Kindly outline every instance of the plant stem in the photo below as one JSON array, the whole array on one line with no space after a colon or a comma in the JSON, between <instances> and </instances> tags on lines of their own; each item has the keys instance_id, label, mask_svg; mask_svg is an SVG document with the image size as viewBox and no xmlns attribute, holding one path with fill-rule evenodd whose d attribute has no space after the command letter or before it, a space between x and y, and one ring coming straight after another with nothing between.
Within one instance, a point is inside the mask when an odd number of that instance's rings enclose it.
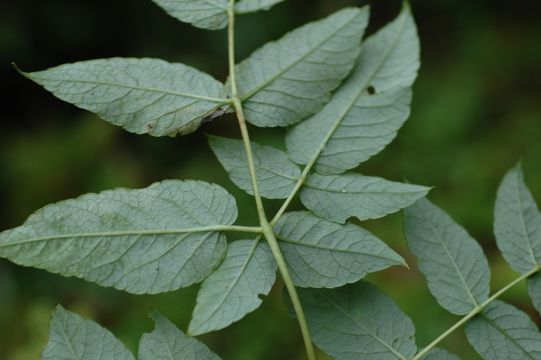
<instances>
[{"instance_id":1,"label":"plant stem","mask_svg":"<svg viewBox=\"0 0 541 360\"><path fill-rule=\"evenodd\" d=\"M514 280L499 290L486 300L482 303L476 307L469 313L462 318L451 327L439 336L427 346L415 355L411 360L419 360L449 335L479 313L488 305L508 290L517 284L538 272L541 270L541 266L537 266Z\"/></svg>"},{"instance_id":2,"label":"plant stem","mask_svg":"<svg viewBox=\"0 0 541 360\"><path fill-rule=\"evenodd\" d=\"M310 360L315 360L316 358L307 323L301 303L291 277L285 260L279 246L271 225L267 219L260 194L249 136L241 100L238 94L235 69L235 36L234 32L235 12L234 10L235 0L230 0L228 12L228 48L229 68L231 88L231 99L237 116L247 160L255 200L259 219L262 232L266 239L277 263L278 268L281 274L293 305L301 331L308 358Z\"/></svg>"}]
</instances>

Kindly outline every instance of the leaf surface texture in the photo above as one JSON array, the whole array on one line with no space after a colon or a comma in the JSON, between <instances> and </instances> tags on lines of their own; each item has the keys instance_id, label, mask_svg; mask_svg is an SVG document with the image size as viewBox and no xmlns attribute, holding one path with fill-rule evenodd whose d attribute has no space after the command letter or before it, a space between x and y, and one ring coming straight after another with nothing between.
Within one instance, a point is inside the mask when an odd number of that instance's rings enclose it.
<instances>
[{"instance_id":1,"label":"leaf surface texture","mask_svg":"<svg viewBox=\"0 0 541 360\"><path fill-rule=\"evenodd\" d=\"M402 312L392 300L373 286L362 282L334 289L300 289L299 293L313 338L315 344L337 360L385 360L408 359L416 353L416 348L414 336L415 328L408 316Z\"/></svg>"},{"instance_id":2,"label":"leaf surface texture","mask_svg":"<svg viewBox=\"0 0 541 360\"><path fill-rule=\"evenodd\" d=\"M319 110L329 99L332 92L350 72L359 53L359 46L368 18L368 9L347 8L337 12L322 20L307 24L287 34L279 40L266 44L236 66L236 74L239 94L244 101L244 108L247 120L256 126L267 127L285 126L298 122Z\"/></svg>"},{"instance_id":3,"label":"leaf surface texture","mask_svg":"<svg viewBox=\"0 0 541 360\"><path fill-rule=\"evenodd\" d=\"M468 340L484 360L535 360L541 358L541 334L535 324L526 314L512 306L497 300L485 308L483 312L469 322L466 326L466 333Z\"/></svg>"},{"instance_id":4,"label":"leaf surface texture","mask_svg":"<svg viewBox=\"0 0 541 360\"><path fill-rule=\"evenodd\" d=\"M203 283L197 297L197 302L189 328L189 334L196 335L224 328L258 308L262 302L259 296L268 294L276 280L276 264L267 243L250 240L239 240L229 244L227 254L221 265Z\"/></svg>"},{"instance_id":5,"label":"leaf surface texture","mask_svg":"<svg viewBox=\"0 0 541 360\"><path fill-rule=\"evenodd\" d=\"M307 212L288 212L276 223L275 230L279 244L290 270L294 283L299 287L331 288L358 281L368 273L378 271L393 265L404 265L405 261L382 241L366 230L356 225L350 224L342 225L319 218Z\"/></svg>"},{"instance_id":6,"label":"leaf surface texture","mask_svg":"<svg viewBox=\"0 0 541 360\"><path fill-rule=\"evenodd\" d=\"M286 141L288 152L294 161L300 164L307 164L316 159L315 170L323 174L338 174L355 167L380 151L393 140L397 132L409 115L411 98L411 86L416 77L419 66L419 42L414 21L406 5L398 18L369 38L362 45L360 55L352 74L320 112L292 128L287 134Z\"/></svg>"},{"instance_id":7,"label":"leaf surface texture","mask_svg":"<svg viewBox=\"0 0 541 360\"><path fill-rule=\"evenodd\" d=\"M264 146L252 142L251 144L258 183L261 196L270 199L282 199L287 198L294 188L297 181L301 174L301 172L297 165L292 162L284 152L269 146ZM221 163L229 174L230 178L237 186L251 195L253 195L253 189L245 152L242 141L240 140L210 136L209 142L212 149Z\"/></svg>"},{"instance_id":8,"label":"leaf surface texture","mask_svg":"<svg viewBox=\"0 0 541 360\"><path fill-rule=\"evenodd\" d=\"M516 272L523 273L541 265L541 215L533 198L525 183L522 168L518 165L509 171L505 176L498 190L495 208L495 232L497 244L505 259Z\"/></svg>"},{"instance_id":9,"label":"leaf surface texture","mask_svg":"<svg viewBox=\"0 0 541 360\"><path fill-rule=\"evenodd\" d=\"M169 63L158 59L111 58L78 62L59 66L42 71L24 74L29 78L42 86L60 99L97 114L101 118L130 132L158 136L171 136L187 134L197 130L206 119L211 119L223 113L227 107L226 93L223 84L206 74L186 65Z\"/></svg>"},{"instance_id":10,"label":"leaf surface texture","mask_svg":"<svg viewBox=\"0 0 541 360\"><path fill-rule=\"evenodd\" d=\"M170 180L154 184L148 188L137 190L119 189L93 194L47 206L33 214L22 226L0 233L0 256L24 266L31 266L68 276L76 276L103 286L110 286L133 293L157 293L171 291L201 281L218 266L226 252L226 238L220 232L213 230L213 226L233 224L237 216L236 201L220 186L198 181Z\"/></svg>"},{"instance_id":11,"label":"leaf surface texture","mask_svg":"<svg viewBox=\"0 0 541 360\"><path fill-rule=\"evenodd\" d=\"M317 215L331 221L343 223L349 218L354 216L360 220L376 219L395 212L410 205L427 194L429 188L415 185L392 182L381 178L364 176L352 172L340 175L326 175L314 174L308 177L300 196L303 204Z\"/></svg>"},{"instance_id":12,"label":"leaf surface texture","mask_svg":"<svg viewBox=\"0 0 541 360\"><path fill-rule=\"evenodd\" d=\"M405 232L409 247L418 260L419 270L426 276L429 289L441 306L453 314L464 315L470 312L477 306L487 300L489 295L490 271L487 260L479 244L459 225L440 209L424 198L405 210Z\"/></svg>"},{"instance_id":13,"label":"leaf surface texture","mask_svg":"<svg viewBox=\"0 0 541 360\"><path fill-rule=\"evenodd\" d=\"M53 314L50 329L49 340L42 354L41 360L136 360L133 356L121 342L116 338L110 332L93 321L87 320L74 313L70 312L58 305Z\"/></svg>"},{"instance_id":14,"label":"leaf surface texture","mask_svg":"<svg viewBox=\"0 0 541 360\"><path fill-rule=\"evenodd\" d=\"M212 352L201 342L196 339L187 336L165 317L156 311L150 313L155 323L155 329L150 333L144 334L141 338L139 348L139 360L219 360L220 358Z\"/></svg>"}]
</instances>

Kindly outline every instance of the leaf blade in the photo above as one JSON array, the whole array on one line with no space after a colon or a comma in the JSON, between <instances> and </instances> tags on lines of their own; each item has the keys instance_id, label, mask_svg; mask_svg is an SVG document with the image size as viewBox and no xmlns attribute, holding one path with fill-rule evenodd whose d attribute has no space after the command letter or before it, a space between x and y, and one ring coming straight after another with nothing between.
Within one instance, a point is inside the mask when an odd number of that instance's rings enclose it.
<instances>
[{"instance_id":1,"label":"leaf blade","mask_svg":"<svg viewBox=\"0 0 541 360\"><path fill-rule=\"evenodd\" d=\"M110 332L96 323L92 321L84 319L76 314L66 310L59 305L54 310L50 328L50 337L42 355L42 360L55 360L59 359L72 360L136 360L133 356L121 342Z\"/></svg>"},{"instance_id":2,"label":"leaf blade","mask_svg":"<svg viewBox=\"0 0 541 360\"><path fill-rule=\"evenodd\" d=\"M541 357L541 334L535 324L526 314L512 306L497 300L486 307L481 314L470 321L466 326L466 334L469 342L482 357L487 360L523 360L528 359L533 360Z\"/></svg>"},{"instance_id":3,"label":"leaf blade","mask_svg":"<svg viewBox=\"0 0 541 360\"><path fill-rule=\"evenodd\" d=\"M261 10L269 10L273 6L284 1L285 0L241 0L235 3L235 12L239 14L253 12Z\"/></svg>"},{"instance_id":4,"label":"leaf blade","mask_svg":"<svg viewBox=\"0 0 541 360\"><path fill-rule=\"evenodd\" d=\"M182 22L189 23L199 28L210 30L217 30L225 28L228 23L228 15L227 15L229 4L228 0L152 0L155 4L159 6L171 16Z\"/></svg>"},{"instance_id":5,"label":"leaf blade","mask_svg":"<svg viewBox=\"0 0 541 360\"><path fill-rule=\"evenodd\" d=\"M415 185L398 183L375 177L370 177L352 173L347 173L340 175L328 175L312 174L307 180L300 195L303 204L317 215L331 221L343 223L349 218L354 216L360 220L376 219L395 212L410 205L428 193L429 188Z\"/></svg>"},{"instance_id":6,"label":"leaf blade","mask_svg":"<svg viewBox=\"0 0 541 360\"><path fill-rule=\"evenodd\" d=\"M259 185L260 195L265 198L274 199L283 199L287 198L294 188L298 179L301 175L300 169L288 158L286 154L279 150L269 146L265 146L252 142L251 144L255 169ZM214 136L209 136L209 144L220 162L227 171L232 182L247 193L253 196L253 189L243 144L241 140L231 139Z\"/></svg>"},{"instance_id":7,"label":"leaf blade","mask_svg":"<svg viewBox=\"0 0 541 360\"><path fill-rule=\"evenodd\" d=\"M141 338L139 348L139 360L218 360L221 358L212 352L201 342L196 339L187 336L171 322L157 311L152 311L151 316L155 323L155 329L150 333L144 334Z\"/></svg>"},{"instance_id":8,"label":"leaf blade","mask_svg":"<svg viewBox=\"0 0 541 360\"><path fill-rule=\"evenodd\" d=\"M358 281L368 273L378 271L393 265L404 265L405 261L382 241L363 228L352 224L341 225L321 219L307 212L300 212L285 213L275 226L275 232L285 259L290 269L293 281L298 287L331 288Z\"/></svg>"},{"instance_id":9,"label":"leaf blade","mask_svg":"<svg viewBox=\"0 0 541 360\"><path fill-rule=\"evenodd\" d=\"M405 233L409 248L418 260L419 270L426 276L429 289L440 305L451 313L458 315L465 315L487 299L489 294L490 272L487 260L480 245L459 225L440 209L425 199L421 199L405 210Z\"/></svg>"},{"instance_id":10,"label":"leaf blade","mask_svg":"<svg viewBox=\"0 0 541 360\"><path fill-rule=\"evenodd\" d=\"M422 358L422 360L460 360L460 358L454 354L450 353L443 349L437 348L433 348L427 355Z\"/></svg>"},{"instance_id":11,"label":"leaf blade","mask_svg":"<svg viewBox=\"0 0 541 360\"><path fill-rule=\"evenodd\" d=\"M297 122L317 111L329 98L331 93L349 73L359 52L359 43L367 23L368 9L348 8L337 12L322 20L305 25L287 34L279 40L270 43L255 51L250 57L235 66L239 93L243 101L247 120L257 126L265 127L286 126Z\"/></svg>"},{"instance_id":12,"label":"leaf blade","mask_svg":"<svg viewBox=\"0 0 541 360\"><path fill-rule=\"evenodd\" d=\"M415 330L413 324L407 315L403 313L393 301L373 286L363 282L357 283L334 289L299 289L299 295L301 299L315 344L337 360L348 360L407 359L414 355L416 351L414 336Z\"/></svg>"},{"instance_id":13,"label":"leaf blade","mask_svg":"<svg viewBox=\"0 0 541 360\"><path fill-rule=\"evenodd\" d=\"M229 244L227 254L220 267L209 276L203 283L197 297L197 301L189 327L189 334L198 335L209 332L222 329L239 320L247 314L257 309L262 302L258 295L267 295L276 281L276 264L270 250L266 244L251 240L240 240Z\"/></svg>"},{"instance_id":14,"label":"leaf blade","mask_svg":"<svg viewBox=\"0 0 541 360\"><path fill-rule=\"evenodd\" d=\"M527 281L527 286L528 294L536 310L541 314L541 274L537 273L530 277Z\"/></svg>"},{"instance_id":15,"label":"leaf blade","mask_svg":"<svg viewBox=\"0 0 541 360\"><path fill-rule=\"evenodd\" d=\"M74 276L105 286L110 286L133 293L156 293L174 290L203 280L220 262L226 252L226 239L214 225L228 225L233 223L237 217L236 202L223 188L216 185L195 181L170 180L154 184L147 188L136 190L119 189L92 194L50 205L36 212L20 227L0 233L0 256L21 265L40 268L66 276Z\"/></svg>"},{"instance_id":16,"label":"leaf blade","mask_svg":"<svg viewBox=\"0 0 541 360\"><path fill-rule=\"evenodd\" d=\"M504 177L498 189L495 210L494 230L498 247L508 264L516 271L520 273L525 273L536 267L541 266L541 215L534 200L525 183L522 169L520 164L509 170Z\"/></svg>"},{"instance_id":17,"label":"leaf blade","mask_svg":"<svg viewBox=\"0 0 541 360\"><path fill-rule=\"evenodd\" d=\"M361 53L352 74L320 112L289 130L286 136L286 143L289 154L296 163L307 164L315 160L315 170L322 174L338 174L355 167L380 151L394 139L398 130L409 116L411 99L411 86L416 77L419 66L419 42L414 21L408 6L405 6L400 15L392 22L365 41L361 47ZM368 88L375 89L376 94L370 94Z\"/></svg>"},{"instance_id":18,"label":"leaf blade","mask_svg":"<svg viewBox=\"0 0 541 360\"><path fill-rule=\"evenodd\" d=\"M95 113L101 118L130 132L155 136L173 136L191 133L207 120L222 114L227 106L226 93L223 84L206 74L183 64L173 64L157 59L112 58L86 61L62 65L42 71L23 74L49 91L58 98L81 108Z\"/></svg>"}]
</instances>

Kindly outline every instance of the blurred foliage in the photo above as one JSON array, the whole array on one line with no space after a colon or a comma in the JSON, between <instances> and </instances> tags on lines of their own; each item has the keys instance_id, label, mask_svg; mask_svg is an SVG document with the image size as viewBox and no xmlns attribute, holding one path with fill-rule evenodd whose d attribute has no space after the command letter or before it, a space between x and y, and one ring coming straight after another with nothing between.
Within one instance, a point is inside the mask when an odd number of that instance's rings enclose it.
<instances>
[{"instance_id":1,"label":"blurred foliage","mask_svg":"<svg viewBox=\"0 0 541 360\"><path fill-rule=\"evenodd\" d=\"M173 20L148 0L47 0L8 0L0 3L0 97L4 116L0 136L0 228L5 229L21 224L29 213L48 203L114 187L141 187L166 178L195 178L223 184L238 198L242 224L256 223L252 199L235 188L208 149L204 132L239 137L233 117L217 120L195 134L173 139L131 135L56 99L15 72L8 63L15 61L24 70L36 70L76 60L118 56L133 57L157 57L187 63L223 79L227 72L225 33L199 30ZM414 90L413 114L392 146L359 168L363 173L436 186L430 196L480 241L491 261L493 290L515 277L498 253L492 233L492 214L496 188L505 171L522 157L527 180L536 199L541 203L541 38L540 3L526 0L509 1L497 0L411 0L418 24L423 48L423 65ZM135 351L140 334L153 328L146 314L155 307L185 329L195 302L196 287L156 296L135 296L0 261L0 359L13 360L37 359L47 339L49 314L57 302L103 324ZM205 342L227 360L303 359L303 349L296 323L289 318L282 304L281 284L277 284L261 309L226 330L201 337ZM408 258L412 270L394 268L368 278L394 297L417 325L417 341L422 347L458 319L440 309L428 291L403 240L400 214L363 224ZM400 1L288 0L271 11L240 17L238 27L238 58L245 57L258 46L307 21L319 18L343 6L372 4L371 32L397 14ZM465 360L478 358L459 330L444 343ZM524 286L516 287L503 298L528 312L537 321L541 320L529 303ZM252 129L254 140L283 148L282 130ZM280 203L270 202L270 212Z\"/></svg>"}]
</instances>

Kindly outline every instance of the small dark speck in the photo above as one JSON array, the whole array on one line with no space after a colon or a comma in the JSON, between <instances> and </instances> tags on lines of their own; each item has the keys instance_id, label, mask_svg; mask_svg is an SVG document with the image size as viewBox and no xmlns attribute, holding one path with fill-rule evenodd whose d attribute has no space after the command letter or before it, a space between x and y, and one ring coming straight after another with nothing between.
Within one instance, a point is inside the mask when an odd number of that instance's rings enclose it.
<instances>
[{"instance_id":1,"label":"small dark speck","mask_svg":"<svg viewBox=\"0 0 541 360\"><path fill-rule=\"evenodd\" d=\"M371 85L367 87L367 91L369 95L372 95L376 93L376 89L374 88L375 87Z\"/></svg>"}]
</instances>

